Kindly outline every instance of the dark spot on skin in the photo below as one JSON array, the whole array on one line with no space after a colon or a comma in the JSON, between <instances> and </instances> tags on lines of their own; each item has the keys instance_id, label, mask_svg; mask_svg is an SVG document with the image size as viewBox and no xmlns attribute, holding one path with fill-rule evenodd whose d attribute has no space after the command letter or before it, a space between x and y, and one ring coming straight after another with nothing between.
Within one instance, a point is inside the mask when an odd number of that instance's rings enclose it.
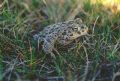
<instances>
[{"instance_id":1,"label":"dark spot on skin","mask_svg":"<svg viewBox=\"0 0 120 81\"><path fill-rule=\"evenodd\" d=\"M62 35L66 35L66 32L63 32Z\"/></svg>"},{"instance_id":2,"label":"dark spot on skin","mask_svg":"<svg viewBox=\"0 0 120 81\"><path fill-rule=\"evenodd\" d=\"M53 35L56 37L57 35L58 34Z\"/></svg>"},{"instance_id":3,"label":"dark spot on skin","mask_svg":"<svg viewBox=\"0 0 120 81\"><path fill-rule=\"evenodd\" d=\"M62 24L67 24L64 22L62 22Z\"/></svg>"},{"instance_id":4,"label":"dark spot on skin","mask_svg":"<svg viewBox=\"0 0 120 81\"><path fill-rule=\"evenodd\" d=\"M74 31L74 28L72 28L72 31Z\"/></svg>"},{"instance_id":5,"label":"dark spot on skin","mask_svg":"<svg viewBox=\"0 0 120 81\"><path fill-rule=\"evenodd\" d=\"M71 33L71 31L68 31L68 33Z\"/></svg>"},{"instance_id":6,"label":"dark spot on skin","mask_svg":"<svg viewBox=\"0 0 120 81\"><path fill-rule=\"evenodd\" d=\"M53 25L53 27L56 27L56 25Z\"/></svg>"},{"instance_id":7,"label":"dark spot on skin","mask_svg":"<svg viewBox=\"0 0 120 81\"><path fill-rule=\"evenodd\" d=\"M49 32L50 35L52 32Z\"/></svg>"},{"instance_id":8,"label":"dark spot on skin","mask_svg":"<svg viewBox=\"0 0 120 81\"><path fill-rule=\"evenodd\" d=\"M54 28L50 30L52 31L50 32L54 32Z\"/></svg>"},{"instance_id":9,"label":"dark spot on skin","mask_svg":"<svg viewBox=\"0 0 120 81\"><path fill-rule=\"evenodd\" d=\"M45 38L44 34L42 37Z\"/></svg>"},{"instance_id":10,"label":"dark spot on skin","mask_svg":"<svg viewBox=\"0 0 120 81\"><path fill-rule=\"evenodd\" d=\"M54 30L58 30L58 28L54 28Z\"/></svg>"},{"instance_id":11,"label":"dark spot on skin","mask_svg":"<svg viewBox=\"0 0 120 81\"><path fill-rule=\"evenodd\" d=\"M64 39L67 41L69 41L69 37L68 37Z\"/></svg>"},{"instance_id":12,"label":"dark spot on skin","mask_svg":"<svg viewBox=\"0 0 120 81\"><path fill-rule=\"evenodd\" d=\"M84 29L84 26L81 26L81 29Z\"/></svg>"},{"instance_id":13,"label":"dark spot on skin","mask_svg":"<svg viewBox=\"0 0 120 81\"><path fill-rule=\"evenodd\" d=\"M71 36L73 36L72 32L70 35Z\"/></svg>"},{"instance_id":14,"label":"dark spot on skin","mask_svg":"<svg viewBox=\"0 0 120 81\"><path fill-rule=\"evenodd\" d=\"M51 42L51 41L48 37L46 40L47 42Z\"/></svg>"},{"instance_id":15,"label":"dark spot on skin","mask_svg":"<svg viewBox=\"0 0 120 81\"><path fill-rule=\"evenodd\" d=\"M47 37L51 37L49 34Z\"/></svg>"},{"instance_id":16,"label":"dark spot on skin","mask_svg":"<svg viewBox=\"0 0 120 81\"><path fill-rule=\"evenodd\" d=\"M57 31L60 32L60 30Z\"/></svg>"},{"instance_id":17,"label":"dark spot on skin","mask_svg":"<svg viewBox=\"0 0 120 81\"><path fill-rule=\"evenodd\" d=\"M66 32L66 30L63 31Z\"/></svg>"}]
</instances>

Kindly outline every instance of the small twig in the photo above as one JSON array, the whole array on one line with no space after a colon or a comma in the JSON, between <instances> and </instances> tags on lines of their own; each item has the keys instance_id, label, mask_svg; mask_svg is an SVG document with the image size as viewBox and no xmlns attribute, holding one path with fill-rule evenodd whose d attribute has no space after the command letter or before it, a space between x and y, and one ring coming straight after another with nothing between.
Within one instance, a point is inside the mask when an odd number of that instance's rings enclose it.
<instances>
[{"instance_id":1,"label":"small twig","mask_svg":"<svg viewBox=\"0 0 120 81\"><path fill-rule=\"evenodd\" d=\"M95 81L97 77L100 73L102 71L99 70L94 77L93 77L91 81Z\"/></svg>"},{"instance_id":2,"label":"small twig","mask_svg":"<svg viewBox=\"0 0 120 81\"><path fill-rule=\"evenodd\" d=\"M90 63L88 59L88 56L86 48L83 46L86 56L86 62L87 60L86 64L85 71L83 75L83 77L81 81L85 81L88 73L89 67L89 63ZM75 80L78 81L78 80L79 79Z\"/></svg>"},{"instance_id":3,"label":"small twig","mask_svg":"<svg viewBox=\"0 0 120 81\"><path fill-rule=\"evenodd\" d=\"M99 17L98 15L94 23L94 25L92 30L93 30L92 34L94 34L94 30L97 22L99 18Z\"/></svg>"},{"instance_id":4,"label":"small twig","mask_svg":"<svg viewBox=\"0 0 120 81\"><path fill-rule=\"evenodd\" d=\"M76 0L76 5L77 5L74 9L74 6L68 14L68 18L65 20L70 20L75 18L75 17L80 11L84 13L86 16L87 13L82 9L82 5L81 2L82 4L84 0Z\"/></svg>"},{"instance_id":5,"label":"small twig","mask_svg":"<svg viewBox=\"0 0 120 81\"><path fill-rule=\"evenodd\" d=\"M17 81L22 81L20 75L16 72L13 73L16 75L17 79Z\"/></svg>"}]
</instances>

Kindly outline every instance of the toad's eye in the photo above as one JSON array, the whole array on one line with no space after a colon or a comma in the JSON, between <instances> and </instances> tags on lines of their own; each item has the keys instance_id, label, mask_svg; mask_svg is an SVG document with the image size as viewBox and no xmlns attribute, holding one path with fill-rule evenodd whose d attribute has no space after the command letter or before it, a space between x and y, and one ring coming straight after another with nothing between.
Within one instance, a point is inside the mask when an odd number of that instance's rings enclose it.
<instances>
[{"instance_id":1,"label":"toad's eye","mask_svg":"<svg viewBox=\"0 0 120 81\"><path fill-rule=\"evenodd\" d=\"M74 31L78 31L78 27L74 27L73 29Z\"/></svg>"}]
</instances>

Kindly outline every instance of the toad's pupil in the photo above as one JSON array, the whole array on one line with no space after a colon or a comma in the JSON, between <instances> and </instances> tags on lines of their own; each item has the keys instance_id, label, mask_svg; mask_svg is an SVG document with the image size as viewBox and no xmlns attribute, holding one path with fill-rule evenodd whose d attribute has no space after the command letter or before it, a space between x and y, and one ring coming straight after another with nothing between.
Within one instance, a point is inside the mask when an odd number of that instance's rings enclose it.
<instances>
[{"instance_id":1,"label":"toad's pupil","mask_svg":"<svg viewBox=\"0 0 120 81\"><path fill-rule=\"evenodd\" d=\"M78 29L76 26L74 29Z\"/></svg>"},{"instance_id":2,"label":"toad's pupil","mask_svg":"<svg viewBox=\"0 0 120 81\"><path fill-rule=\"evenodd\" d=\"M74 28L75 31L79 30L77 29L79 28Z\"/></svg>"}]
</instances>

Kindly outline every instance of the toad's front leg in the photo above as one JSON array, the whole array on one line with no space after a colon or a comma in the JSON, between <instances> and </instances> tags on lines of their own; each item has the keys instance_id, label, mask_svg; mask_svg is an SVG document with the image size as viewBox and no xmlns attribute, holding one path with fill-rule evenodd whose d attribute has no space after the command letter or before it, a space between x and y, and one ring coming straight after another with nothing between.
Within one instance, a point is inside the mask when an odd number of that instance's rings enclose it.
<instances>
[{"instance_id":1,"label":"toad's front leg","mask_svg":"<svg viewBox=\"0 0 120 81\"><path fill-rule=\"evenodd\" d=\"M44 37L43 49L46 54L51 54L52 57L55 58L55 56L53 52L54 51L58 53L56 49L54 47L55 39L52 37L46 37L45 39Z\"/></svg>"},{"instance_id":2,"label":"toad's front leg","mask_svg":"<svg viewBox=\"0 0 120 81\"><path fill-rule=\"evenodd\" d=\"M47 54L51 54L52 57L55 58L55 56L53 52L54 47L49 43L48 42L44 42L43 47L44 52Z\"/></svg>"}]
</instances>

